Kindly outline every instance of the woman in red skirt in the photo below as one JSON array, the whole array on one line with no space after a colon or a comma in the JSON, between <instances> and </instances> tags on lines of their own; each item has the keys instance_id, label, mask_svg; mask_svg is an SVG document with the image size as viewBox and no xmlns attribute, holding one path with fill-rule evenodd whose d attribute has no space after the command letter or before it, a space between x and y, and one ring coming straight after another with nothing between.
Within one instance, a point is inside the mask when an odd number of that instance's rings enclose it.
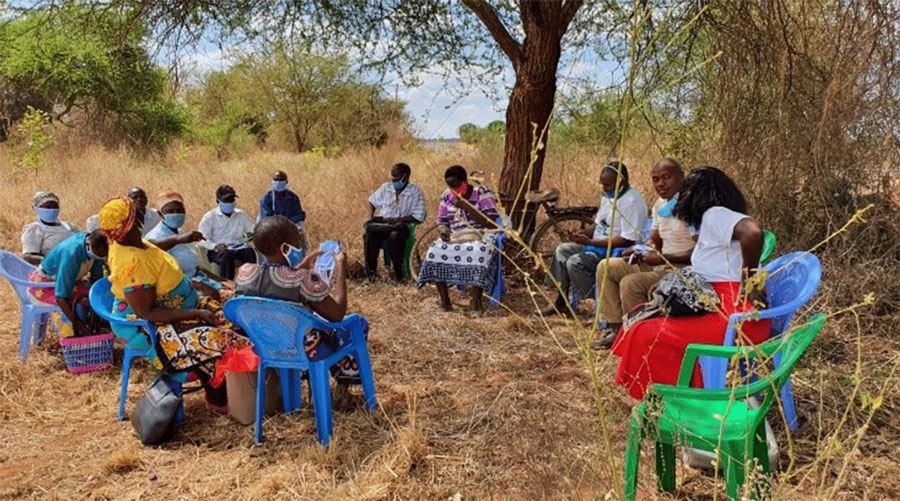
<instances>
[{"instance_id":1,"label":"woman in red skirt","mask_svg":"<svg viewBox=\"0 0 900 501\"><path fill-rule=\"evenodd\" d=\"M733 181L722 171L714 167L700 167L692 171L682 185L673 214L695 232L696 244L691 257L691 268L713 286L720 299L719 312L690 317L656 317L637 322L626 331L621 330L613 348L613 353L621 358L615 383L625 386L633 398L642 399L648 387L653 383L676 384L686 346L692 343L722 345L730 314L754 309L749 299L742 291L742 281L757 269L763 245L763 234L760 224L748 215L745 199ZM755 344L766 340L770 333L770 320L744 322L738 330L736 343ZM691 385L697 387L703 386L699 368L695 367Z\"/></svg>"}]
</instances>

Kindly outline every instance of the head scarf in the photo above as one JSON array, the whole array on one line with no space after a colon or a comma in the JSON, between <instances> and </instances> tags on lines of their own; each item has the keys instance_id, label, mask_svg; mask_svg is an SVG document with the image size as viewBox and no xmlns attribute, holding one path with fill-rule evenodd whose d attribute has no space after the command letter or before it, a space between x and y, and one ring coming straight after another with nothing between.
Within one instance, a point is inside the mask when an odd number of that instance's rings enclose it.
<instances>
[{"instance_id":1,"label":"head scarf","mask_svg":"<svg viewBox=\"0 0 900 501\"><path fill-rule=\"evenodd\" d=\"M132 228L134 224L136 215L134 203L130 199L120 196L110 200L102 206L99 212L99 220L100 228L104 235L110 240L116 242L121 241Z\"/></svg>"},{"instance_id":2,"label":"head scarf","mask_svg":"<svg viewBox=\"0 0 900 501\"><path fill-rule=\"evenodd\" d=\"M156 200L156 206L159 211L167 204L174 201L181 202L183 205L184 203L183 197L179 193L172 190L168 190L159 194Z\"/></svg>"},{"instance_id":3,"label":"head scarf","mask_svg":"<svg viewBox=\"0 0 900 501\"><path fill-rule=\"evenodd\" d=\"M47 191L39 191L34 194L31 203L33 208L37 208L47 202L53 201L54 202L59 203L59 199L53 192Z\"/></svg>"}]
</instances>

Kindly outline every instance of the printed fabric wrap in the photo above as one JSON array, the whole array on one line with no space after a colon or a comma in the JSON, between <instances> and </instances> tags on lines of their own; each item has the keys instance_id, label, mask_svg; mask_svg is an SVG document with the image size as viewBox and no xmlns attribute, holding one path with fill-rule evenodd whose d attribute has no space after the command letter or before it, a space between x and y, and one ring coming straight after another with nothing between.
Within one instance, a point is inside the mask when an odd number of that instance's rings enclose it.
<instances>
[{"instance_id":1,"label":"printed fabric wrap","mask_svg":"<svg viewBox=\"0 0 900 501\"><path fill-rule=\"evenodd\" d=\"M650 301L639 306L627 313L623 319L623 325L626 331L638 321L658 316L676 317L681 316L696 316L717 311L720 304L720 299L714 287L689 266L666 274L661 278L652 294Z\"/></svg>"},{"instance_id":2,"label":"printed fabric wrap","mask_svg":"<svg viewBox=\"0 0 900 501\"><path fill-rule=\"evenodd\" d=\"M465 243L454 243L437 240L429 247L422 265L418 280L418 287L422 287L427 283L444 283L460 286L473 286L489 292L493 289L499 263L499 249L495 246L496 238L494 233L487 232L479 240Z\"/></svg>"}]
</instances>

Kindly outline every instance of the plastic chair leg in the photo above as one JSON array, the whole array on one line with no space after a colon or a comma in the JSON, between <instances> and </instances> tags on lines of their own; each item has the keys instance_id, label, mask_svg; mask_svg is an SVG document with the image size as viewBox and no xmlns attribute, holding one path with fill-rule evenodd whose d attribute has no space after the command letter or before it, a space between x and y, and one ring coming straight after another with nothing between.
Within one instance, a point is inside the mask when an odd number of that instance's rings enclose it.
<instances>
[{"instance_id":1,"label":"plastic chair leg","mask_svg":"<svg viewBox=\"0 0 900 501\"><path fill-rule=\"evenodd\" d=\"M118 420L123 420L125 413L125 407L127 396L131 364L135 354L132 350L125 348L123 356L122 369L122 375L118 416Z\"/></svg>"},{"instance_id":2,"label":"plastic chair leg","mask_svg":"<svg viewBox=\"0 0 900 501\"><path fill-rule=\"evenodd\" d=\"M257 445L261 444L263 435L262 431L262 427L265 392L265 379L266 368L261 360L258 367L257 382L257 388L255 412L255 442ZM289 400L284 400L284 405L288 405ZM281 372L288 372L285 370L281 370ZM286 386L290 385L282 385Z\"/></svg>"},{"instance_id":3,"label":"plastic chair leg","mask_svg":"<svg viewBox=\"0 0 900 501\"><path fill-rule=\"evenodd\" d=\"M328 447L332 433L332 412L329 374L328 369L324 363L311 363L309 371L310 373L310 382L312 389L318 441L324 446Z\"/></svg>"},{"instance_id":4,"label":"plastic chair leg","mask_svg":"<svg viewBox=\"0 0 900 501\"><path fill-rule=\"evenodd\" d=\"M636 418L631 418L627 441L626 451L625 472L624 499L631 501L635 500L636 496L637 479L639 467L641 432Z\"/></svg>"},{"instance_id":5,"label":"plastic chair leg","mask_svg":"<svg viewBox=\"0 0 900 501\"><path fill-rule=\"evenodd\" d=\"M781 400L788 426L791 431L796 431L799 426L792 389L790 377L789 376L786 380L784 385L781 390Z\"/></svg>"},{"instance_id":6,"label":"plastic chair leg","mask_svg":"<svg viewBox=\"0 0 900 501\"><path fill-rule=\"evenodd\" d=\"M23 364L27 359L31 341L31 335L33 328L34 319L32 317L33 311L30 305L25 305L22 307L21 326L19 344L19 356Z\"/></svg>"},{"instance_id":7,"label":"plastic chair leg","mask_svg":"<svg viewBox=\"0 0 900 501\"><path fill-rule=\"evenodd\" d=\"M284 413L289 414L295 410L294 403L293 380L292 370L284 368L278 369L281 387L282 399Z\"/></svg>"},{"instance_id":8,"label":"plastic chair leg","mask_svg":"<svg viewBox=\"0 0 900 501\"><path fill-rule=\"evenodd\" d=\"M33 345L37 346L42 343L49 325L50 319L50 313L42 313L35 316L38 321L37 329L35 331L33 328Z\"/></svg>"},{"instance_id":9,"label":"plastic chair leg","mask_svg":"<svg viewBox=\"0 0 900 501\"><path fill-rule=\"evenodd\" d=\"M370 411L375 411L377 408L376 396L370 359L367 351L364 347L356 351L355 356L357 362L366 405Z\"/></svg>"},{"instance_id":10,"label":"plastic chair leg","mask_svg":"<svg viewBox=\"0 0 900 501\"><path fill-rule=\"evenodd\" d=\"M675 460L675 445L657 441L655 449L656 459L656 469L658 484L660 489L665 492L674 492L676 483Z\"/></svg>"},{"instance_id":11,"label":"plastic chair leg","mask_svg":"<svg viewBox=\"0 0 900 501\"><path fill-rule=\"evenodd\" d=\"M745 464L744 460L745 454L742 442L737 447L727 444L723 444L720 454L721 460L725 462L725 477L727 494L728 500L740 500L739 493L743 484Z\"/></svg>"}]
</instances>

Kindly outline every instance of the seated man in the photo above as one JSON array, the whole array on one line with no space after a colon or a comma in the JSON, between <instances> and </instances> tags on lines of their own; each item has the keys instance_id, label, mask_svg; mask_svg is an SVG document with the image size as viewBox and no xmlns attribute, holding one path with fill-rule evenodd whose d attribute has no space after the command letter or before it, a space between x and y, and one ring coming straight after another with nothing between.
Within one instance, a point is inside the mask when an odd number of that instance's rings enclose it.
<instances>
[{"instance_id":1,"label":"seated man","mask_svg":"<svg viewBox=\"0 0 900 501\"><path fill-rule=\"evenodd\" d=\"M27 292L35 302L58 305L64 317L61 324L57 324L60 337L82 336L93 334L95 329L90 324L89 314L91 310L87 300L89 285L103 276L103 261L108 253L107 239L99 229L90 233L84 232L76 233L52 249L43 260L38 268L28 279L33 282L55 282L55 288L30 287ZM89 275L90 282L81 282Z\"/></svg>"},{"instance_id":2,"label":"seated man","mask_svg":"<svg viewBox=\"0 0 900 501\"><path fill-rule=\"evenodd\" d=\"M221 278L200 266L199 258L196 250L195 243L203 240L203 235L199 231L187 232L180 231L185 222L185 208L182 196L178 193L173 191L166 191L158 196L156 204L162 220L158 225L145 235L145 239L172 255L177 261L183 273L202 294L213 298L220 297L220 291L223 287Z\"/></svg>"},{"instance_id":3,"label":"seated man","mask_svg":"<svg viewBox=\"0 0 900 501\"><path fill-rule=\"evenodd\" d=\"M240 261L244 263L256 263L256 254L254 249L246 245L247 240L254 230L253 222L245 212L235 207L237 195L234 189L228 185L220 185L215 193L218 207L207 212L200 221L198 228L205 240L199 243L207 250L209 260L220 265L219 275L226 280L232 280L235 272L235 261Z\"/></svg>"},{"instance_id":4,"label":"seated man","mask_svg":"<svg viewBox=\"0 0 900 501\"><path fill-rule=\"evenodd\" d=\"M272 179L272 189L265 193L260 201L259 212L257 219L257 223L268 217L279 215L287 218L295 224L302 231L303 226L306 216L301 204L299 196L295 193L287 188L288 180L287 174L283 171L279 170L274 172Z\"/></svg>"},{"instance_id":5,"label":"seated man","mask_svg":"<svg viewBox=\"0 0 900 501\"><path fill-rule=\"evenodd\" d=\"M646 302L650 289L666 273L677 267L689 264L694 244L694 240L683 222L672 216L678 192L684 179L683 167L675 160L668 158L656 162L651 171L652 181L659 198L654 204L651 212L653 221L650 239L653 250L642 251L634 249L627 249L620 258L606 258L597 268L597 287L600 304L598 310L600 320L607 322L607 331L603 338L595 342L594 347L606 349L612 346L621 325L623 314L641 303Z\"/></svg>"},{"instance_id":6,"label":"seated man","mask_svg":"<svg viewBox=\"0 0 900 501\"><path fill-rule=\"evenodd\" d=\"M612 248L629 247L643 239L642 232L647 220L647 207L644 198L637 190L630 187L627 166L613 160L600 171L600 182L604 190L594 224L582 231L570 235L570 242L561 243L556 249L550 268L550 274L559 284L563 292L557 296L556 300L541 311L542 315L551 315L565 312L568 302L565 296L572 288L576 301L587 298L592 293L597 265L605 255L606 249L611 242ZM618 196L616 190L617 180L619 180ZM553 285L552 281L548 278L549 285Z\"/></svg>"},{"instance_id":7,"label":"seated man","mask_svg":"<svg viewBox=\"0 0 900 501\"><path fill-rule=\"evenodd\" d=\"M142 221L142 232L144 236L156 226L161 221L161 217L157 211L152 208L148 209L148 198L146 193L141 187L134 187L128 192L128 197L134 202L136 211L136 219ZM99 216L95 214L89 217L85 223L87 231L92 231L100 229L99 220Z\"/></svg>"},{"instance_id":8,"label":"seated man","mask_svg":"<svg viewBox=\"0 0 900 501\"><path fill-rule=\"evenodd\" d=\"M31 205L37 217L37 221L29 223L23 228L21 237L22 251L23 258L28 262L34 265L38 265L44 257L56 246L77 232L77 228L69 222L63 222L59 221L60 206L59 199L54 193L47 191L38 191L32 198Z\"/></svg>"},{"instance_id":9,"label":"seated man","mask_svg":"<svg viewBox=\"0 0 900 501\"><path fill-rule=\"evenodd\" d=\"M395 282L401 282L404 278L403 264L405 256L406 243L409 237L409 223L422 223L425 217L425 202L422 190L417 186L409 182L411 171L410 166L405 163L398 163L391 167L391 181L383 184L369 197L369 220L365 225L364 243L365 251L366 277L371 280L376 274L379 253L386 241L393 268L393 277Z\"/></svg>"}]
</instances>

